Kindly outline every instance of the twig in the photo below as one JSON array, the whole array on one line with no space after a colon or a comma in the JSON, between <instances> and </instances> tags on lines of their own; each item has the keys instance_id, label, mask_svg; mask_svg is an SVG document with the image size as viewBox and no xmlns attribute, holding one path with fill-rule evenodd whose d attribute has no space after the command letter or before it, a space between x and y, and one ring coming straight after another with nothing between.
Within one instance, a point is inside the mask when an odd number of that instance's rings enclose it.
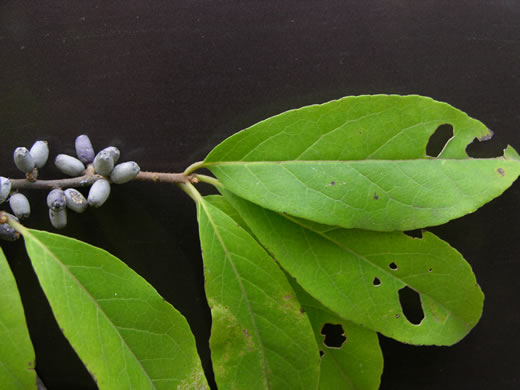
<instances>
[{"instance_id":1,"label":"twig","mask_svg":"<svg viewBox=\"0 0 520 390\"><path fill-rule=\"evenodd\" d=\"M71 178L51 180L36 180L32 181L27 179L10 179L12 190L18 190L22 189L27 190L50 190L56 188L68 188L87 187L92 185L97 180L104 177L100 175L91 173L88 170L85 175L77 177ZM163 183L197 183L198 179L193 175L186 175L183 173L175 173L153 172L141 171L134 180L139 181Z\"/></svg>"}]
</instances>

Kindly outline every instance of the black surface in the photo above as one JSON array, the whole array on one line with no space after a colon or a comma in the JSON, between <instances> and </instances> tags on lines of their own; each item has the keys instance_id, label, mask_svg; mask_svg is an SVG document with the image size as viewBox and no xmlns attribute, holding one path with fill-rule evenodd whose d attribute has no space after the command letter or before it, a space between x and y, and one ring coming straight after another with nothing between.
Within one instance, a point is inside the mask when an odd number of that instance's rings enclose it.
<instances>
[{"instance_id":1,"label":"black surface","mask_svg":"<svg viewBox=\"0 0 520 390\"><path fill-rule=\"evenodd\" d=\"M61 152L72 153L74 137L87 132L98 149L112 144L121 148L124 159L136 159L144 170L179 171L201 158L220 140L258 121L288 109L350 95L373 93L416 93L446 101L486 123L495 133L494 141L472 146L472 155L498 155L507 142L520 149L519 121L520 117L520 3L514 0L472 1L305 1L60 1L0 1L0 174L17 176L10 154L17 145L30 146L35 139L48 139L52 157ZM465 340L450 348L408 346L380 337L386 361L381 389L518 389L520 311L518 304L520 265L518 236L520 183L516 183L502 196L471 215L432 230L462 252L473 267L486 296L484 318ZM121 258L154 285L163 296L186 315L195 333L206 370L209 366L208 339L210 318L203 292L201 262L194 208L191 200L174 187L134 183L115 188L107 206L73 217L63 233L105 248ZM37 370L49 389L90 389L96 387L55 324L20 243L3 245L18 280L37 357ZM34 215L28 224L33 228L50 229L45 207L45 193L31 193ZM41 174L48 178L58 176L50 165Z\"/></svg>"}]
</instances>

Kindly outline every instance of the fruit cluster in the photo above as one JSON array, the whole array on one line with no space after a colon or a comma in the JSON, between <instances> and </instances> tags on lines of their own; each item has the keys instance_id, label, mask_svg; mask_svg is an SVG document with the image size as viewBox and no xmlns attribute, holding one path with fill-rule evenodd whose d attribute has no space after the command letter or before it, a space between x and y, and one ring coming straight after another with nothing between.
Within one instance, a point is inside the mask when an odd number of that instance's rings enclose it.
<instances>
[{"instance_id":1,"label":"fruit cluster","mask_svg":"<svg viewBox=\"0 0 520 390\"><path fill-rule=\"evenodd\" d=\"M108 199L112 183L121 184L131 181L139 174L140 168L136 162L132 161L117 164L121 153L117 147L110 146L95 154L91 141L87 135L79 135L75 141L75 147L77 158L66 154L57 154L55 161L56 167L64 174L71 177L79 177L85 175L98 178L92 183L87 199L76 188L53 188L47 196L47 202L51 224L57 229L65 228L67 222L67 208L81 214L88 206L99 207ZM27 175L27 180L34 181L37 176L37 170L46 164L49 154L49 149L46 141L36 141L29 151L25 146L16 148L13 156L16 167ZM25 195L16 191L12 191L12 183L8 178L0 177L0 203L8 201L15 218L24 219L29 217L31 211L29 201ZM14 240L19 236L7 223L0 223L0 239Z\"/></svg>"}]
</instances>

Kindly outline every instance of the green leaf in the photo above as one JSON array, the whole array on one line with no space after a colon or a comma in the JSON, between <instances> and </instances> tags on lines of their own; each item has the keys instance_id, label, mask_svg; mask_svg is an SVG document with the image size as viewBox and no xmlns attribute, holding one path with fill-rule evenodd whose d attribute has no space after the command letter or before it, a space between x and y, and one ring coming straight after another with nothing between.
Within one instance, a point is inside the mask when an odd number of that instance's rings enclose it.
<instances>
[{"instance_id":1,"label":"green leaf","mask_svg":"<svg viewBox=\"0 0 520 390\"><path fill-rule=\"evenodd\" d=\"M311 322L317 341L323 353L321 361L320 390L378 390L383 369L383 356L376 333L341 318L326 308L302 289L296 282L292 281L291 284ZM346 339L340 347L331 347L326 344L323 329L326 324L341 326Z\"/></svg>"},{"instance_id":2,"label":"green leaf","mask_svg":"<svg viewBox=\"0 0 520 390\"><path fill-rule=\"evenodd\" d=\"M326 224L380 231L409 230L440 224L474 211L483 204L498 196L514 182L520 173L520 160L511 147L504 157L488 159L474 159L467 156L465 148L474 138L487 139L492 135L483 124L447 104L418 96L375 95L343 98L339 100L289 111L263 121L223 141L206 158L203 165L211 170L229 191L266 208ZM453 125L454 135L437 158L426 157L426 146L430 137L439 126L445 124Z\"/></svg>"},{"instance_id":3,"label":"green leaf","mask_svg":"<svg viewBox=\"0 0 520 390\"><path fill-rule=\"evenodd\" d=\"M80 241L56 234L24 228L16 224L16 228L23 234L27 251L44 292L48 299L56 319L70 343L95 379L100 389L204 389L208 387L197 352L194 338L184 317L160 296L154 288L117 258L105 251Z\"/></svg>"},{"instance_id":4,"label":"green leaf","mask_svg":"<svg viewBox=\"0 0 520 390\"><path fill-rule=\"evenodd\" d=\"M197 200L201 245L203 252L206 293L212 314L212 328L210 344L216 381L220 389L317 389L319 378L319 354L311 326L283 272L259 244L229 216L223 211L221 197L209 196Z\"/></svg>"},{"instance_id":5,"label":"green leaf","mask_svg":"<svg viewBox=\"0 0 520 390\"><path fill-rule=\"evenodd\" d=\"M1 288L0 299L0 338L1 342L0 353L0 389L36 389L36 374L34 370L35 353L30 338L26 323L23 307L18 291L17 285L3 252L0 247L0 284Z\"/></svg>"},{"instance_id":6,"label":"green leaf","mask_svg":"<svg viewBox=\"0 0 520 390\"><path fill-rule=\"evenodd\" d=\"M458 252L433 234L424 231L422 239L415 239L399 232L389 233L340 228L315 224L281 215L255 205L228 192L223 191L227 199L240 214L262 244L288 273L295 277L298 283L312 296L341 317L400 341L413 344L425 344L448 345L455 343L465 336L478 321L482 313L483 296L469 265ZM420 324L414 324L407 320L400 303L399 291L407 286L420 294L424 318Z\"/></svg>"}]
</instances>

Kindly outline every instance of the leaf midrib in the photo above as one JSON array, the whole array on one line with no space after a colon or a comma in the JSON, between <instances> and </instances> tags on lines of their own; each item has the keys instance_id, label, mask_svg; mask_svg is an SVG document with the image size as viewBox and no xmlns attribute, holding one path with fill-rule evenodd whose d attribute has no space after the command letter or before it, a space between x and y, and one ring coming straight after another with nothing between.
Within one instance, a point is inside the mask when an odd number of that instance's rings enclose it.
<instances>
[{"instance_id":1,"label":"leaf midrib","mask_svg":"<svg viewBox=\"0 0 520 390\"><path fill-rule=\"evenodd\" d=\"M119 337L122 343L132 355L141 368L146 378L147 378L153 389L157 389L152 380L133 351L119 332L118 328L112 321L105 312L99 305L97 301L68 268L65 264L60 261L58 257L37 238L27 229L23 233L31 237L44 251L48 253L50 257L54 259L55 261L64 271L76 284L94 304L98 312L102 313L103 316Z\"/></svg>"},{"instance_id":2,"label":"leaf midrib","mask_svg":"<svg viewBox=\"0 0 520 390\"><path fill-rule=\"evenodd\" d=\"M268 365L265 350L260 335L254 314L249 301L246 291L239 274L231 257L230 253L223 240L220 234L220 232L209 211L207 207L204 199L200 199L199 201L203 208L212 226L216 236L220 243L223 249L227 259L232 268L234 274L238 282L243 296L246 302L248 310L249 311L255 333L258 339L262 356L264 373L265 374L266 384L268 389L271 389L271 383L269 379L268 370Z\"/></svg>"},{"instance_id":3,"label":"leaf midrib","mask_svg":"<svg viewBox=\"0 0 520 390\"><path fill-rule=\"evenodd\" d=\"M500 160L505 161L515 161L513 160L507 159L502 156L483 159L469 157L461 159L427 158L429 157L412 159L378 159L366 160L362 159L354 160L270 160L248 161L244 161L240 160L232 161L206 162L203 163L202 167L208 168L221 166L246 165L286 165L293 164L297 165L312 164L373 164L390 163L413 162L419 161L423 162L427 161L432 162L459 162L457 163L472 161L496 161Z\"/></svg>"}]
</instances>

